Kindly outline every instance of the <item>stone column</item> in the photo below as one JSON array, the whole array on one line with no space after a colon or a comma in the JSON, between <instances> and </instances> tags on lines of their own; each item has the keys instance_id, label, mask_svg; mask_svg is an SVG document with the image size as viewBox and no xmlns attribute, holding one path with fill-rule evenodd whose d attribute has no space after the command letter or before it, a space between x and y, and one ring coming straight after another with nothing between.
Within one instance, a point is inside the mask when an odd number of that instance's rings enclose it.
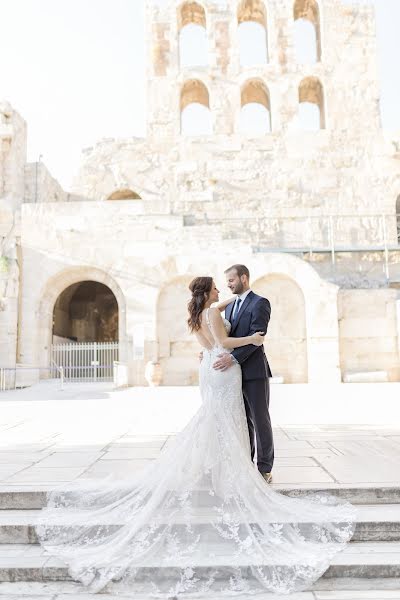
<instances>
[{"instance_id":1,"label":"stone column","mask_svg":"<svg viewBox=\"0 0 400 600\"><path fill-rule=\"evenodd\" d=\"M308 383L339 383L341 379L339 347L339 335L337 302L338 286L322 281L319 289L310 290L312 297L306 299L307 340L308 358Z\"/></svg>"},{"instance_id":2,"label":"stone column","mask_svg":"<svg viewBox=\"0 0 400 600\"><path fill-rule=\"evenodd\" d=\"M0 255L0 366L7 367L14 367L16 363L18 328L18 304L19 282L19 268L16 251L15 243L10 250L5 254Z\"/></svg>"}]
</instances>

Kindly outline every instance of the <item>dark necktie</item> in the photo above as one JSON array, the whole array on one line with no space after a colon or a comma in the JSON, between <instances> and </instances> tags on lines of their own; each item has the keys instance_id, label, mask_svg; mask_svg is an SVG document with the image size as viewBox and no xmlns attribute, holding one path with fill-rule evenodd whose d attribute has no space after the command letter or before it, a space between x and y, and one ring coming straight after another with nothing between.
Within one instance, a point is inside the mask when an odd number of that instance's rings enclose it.
<instances>
[{"instance_id":1,"label":"dark necktie","mask_svg":"<svg viewBox=\"0 0 400 600\"><path fill-rule=\"evenodd\" d=\"M233 315L232 320L233 321L235 320L238 314L240 307L240 303L243 301L239 298L238 298L234 307Z\"/></svg>"}]
</instances>

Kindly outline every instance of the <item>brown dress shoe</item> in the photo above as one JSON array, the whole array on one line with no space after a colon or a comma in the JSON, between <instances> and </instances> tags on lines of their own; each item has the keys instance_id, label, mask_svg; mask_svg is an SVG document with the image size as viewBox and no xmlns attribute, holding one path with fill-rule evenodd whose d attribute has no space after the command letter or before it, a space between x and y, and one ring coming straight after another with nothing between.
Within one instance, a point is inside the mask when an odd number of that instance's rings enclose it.
<instances>
[{"instance_id":1,"label":"brown dress shoe","mask_svg":"<svg viewBox=\"0 0 400 600\"><path fill-rule=\"evenodd\" d=\"M261 473L261 474L265 480L268 484L272 482L272 473L270 472L263 472L265 473Z\"/></svg>"}]
</instances>

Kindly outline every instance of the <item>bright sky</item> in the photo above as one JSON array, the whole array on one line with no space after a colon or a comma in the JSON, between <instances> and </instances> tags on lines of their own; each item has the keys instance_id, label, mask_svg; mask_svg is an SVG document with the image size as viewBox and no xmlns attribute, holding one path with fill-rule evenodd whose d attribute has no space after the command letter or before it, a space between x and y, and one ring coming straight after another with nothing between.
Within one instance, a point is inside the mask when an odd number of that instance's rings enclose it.
<instances>
[{"instance_id":1,"label":"bright sky","mask_svg":"<svg viewBox=\"0 0 400 600\"><path fill-rule=\"evenodd\" d=\"M144 0L0 0L0 11L2 26L0 38L0 99L6 99L17 109L28 123L28 160L35 161L41 154L43 162L67 190L81 160L80 151L103 137L143 136L145 132L145 64L144 33ZM373 0L377 10L379 59L382 99L381 105L383 126L388 129L400 129L400 70L398 66L400 55L400 38L397 33L400 20L400 0Z\"/></svg>"}]
</instances>

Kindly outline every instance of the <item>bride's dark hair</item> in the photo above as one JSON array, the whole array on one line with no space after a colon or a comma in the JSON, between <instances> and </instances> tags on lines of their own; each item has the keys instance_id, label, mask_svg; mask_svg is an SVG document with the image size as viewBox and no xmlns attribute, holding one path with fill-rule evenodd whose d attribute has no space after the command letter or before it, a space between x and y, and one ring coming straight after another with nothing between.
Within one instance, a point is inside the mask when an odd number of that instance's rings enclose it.
<instances>
[{"instance_id":1,"label":"bride's dark hair","mask_svg":"<svg viewBox=\"0 0 400 600\"><path fill-rule=\"evenodd\" d=\"M188 304L189 317L188 322L189 328L191 332L198 331L201 325L201 321L200 317L212 288L213 278L206 276L201 277L197 277L191 281L189 288L192 293L192 297Z\"/></svg>"}]
</instances>

